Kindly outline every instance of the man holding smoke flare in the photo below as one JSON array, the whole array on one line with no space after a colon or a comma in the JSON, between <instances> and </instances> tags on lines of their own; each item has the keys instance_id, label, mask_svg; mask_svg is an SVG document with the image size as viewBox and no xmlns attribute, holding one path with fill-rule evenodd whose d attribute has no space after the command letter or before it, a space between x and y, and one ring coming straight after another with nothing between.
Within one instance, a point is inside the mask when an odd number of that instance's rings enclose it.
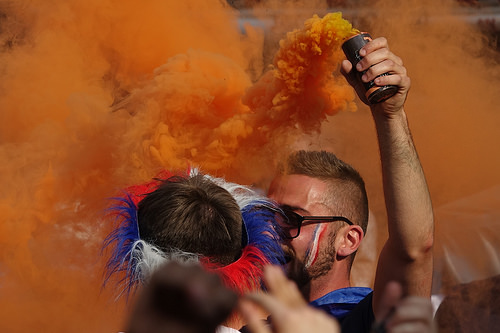
<instances>
[{"instance_id":1,"label":"man holding smoke flare","mask_svg":"<svg viewBox=\"0 0 500 333\"><path fill-rule=\"evenodd\" d=\"M303 151L293 153L283 167L283 172L272 183L268 195L280 205L289 218L284 227L288 229L288 241L284 244L290 260L287 264L288 274L298 285L303 295L314 306L322 308L339 319L342 325L342 332L369 332L374 321L382 321L386 319L378 312L384 288L391 281L397 281L402 287L404 296L419 296L430 297L432 278L432 252L434 229L432 204L425 178L411 135L404 106L410 86L410 80L401 59L390 51L386 39L382 37L373 40L360 49L359 54L362 58L355 67L347 60L343 60L341 70L362 101L370 106L378 137L382 169L384 192L388 221L388 238L379 257L373 292L369 289L350 287L350 272L355 254L365 234L368 220L368 203L364 183L357 171L331 153ZM374 81L376 86L394 85L398 88L396 94L379 103L369 104L365 96L366 91L358 78L354 75L356 71L365 73L359 78L364 82Z\"/></svg>"}]
</instances>

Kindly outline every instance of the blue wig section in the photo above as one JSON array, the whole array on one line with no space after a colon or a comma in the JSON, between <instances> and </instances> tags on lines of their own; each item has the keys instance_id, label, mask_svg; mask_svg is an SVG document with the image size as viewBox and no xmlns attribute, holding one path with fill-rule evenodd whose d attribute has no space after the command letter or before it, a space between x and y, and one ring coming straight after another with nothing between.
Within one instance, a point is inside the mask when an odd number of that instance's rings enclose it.
<instances>
[{"instance_id":1,"label":"blue wig section","mask_svg":"<svg viewBox=\"0 0 500 333\"><path fill-rule=\"evenodd\" d=\"M281 239L278 233L279 227L276 222L276 220L280 215L279 207L270 201L262 200L256 200L242 208L241 212L248 237L248 245L253 245L262 251L271 264L277 265L281 265L285 264L285 256L281 246Z\"/></svg>"},{"instance_id":2,"label":"blue wig section","mask_svg":"<svg viewBox=\"0 0 500 333\"><path fill-rule=\"evenodd\" d=\"M106 238L103 245L103 250L109 246L114 246L111 255L106 265L106 270L104 284L105 285L111 276L116 273L126 271L125 276L117 283L125 286L123 291L128 295L132 289L136 286L138 282L136 278L138 275L136 271L137 267L133 253L134 243L140 240L137 216L137 207L130 194L126 194L125 197L112 198L116 203L108 209L109 214L113 216L118 225Z\"/></svg>"}]
</instances>

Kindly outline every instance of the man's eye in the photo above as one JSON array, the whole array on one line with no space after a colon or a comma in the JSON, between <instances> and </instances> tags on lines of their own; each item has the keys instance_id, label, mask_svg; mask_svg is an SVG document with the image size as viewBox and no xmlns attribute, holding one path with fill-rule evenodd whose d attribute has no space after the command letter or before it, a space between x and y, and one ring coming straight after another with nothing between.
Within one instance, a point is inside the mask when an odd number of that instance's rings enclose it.
<instances>
[{"instance_id":1,"label":"man's eye","mask_svg":"<svg viewBox=\"0 0 500 333\"><path fill-rule=\"evenodd\" d=\"M285 224L292 227L296 227L298 223L297 224L297 219L292 215L286 215L286 217L284 219Z\"/></svg>"}]
</instances>

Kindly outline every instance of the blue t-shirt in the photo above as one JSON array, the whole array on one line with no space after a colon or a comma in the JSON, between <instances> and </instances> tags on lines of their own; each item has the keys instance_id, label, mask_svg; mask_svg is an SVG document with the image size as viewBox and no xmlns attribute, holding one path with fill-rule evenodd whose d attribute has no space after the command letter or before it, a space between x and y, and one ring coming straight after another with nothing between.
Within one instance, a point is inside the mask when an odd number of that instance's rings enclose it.
<instances>
[{"instance_id":1,"label":"blue t-shirt","mask_svg":"<svg viewBox=\"0 0 500 333\"><path fill-rule=\"evenodd\" d=\"M339 320L343 318L363 299L372 292L372 288L362 287L348 287L333 291L309 303L314 307L319 308L334 316Z\"/></svg>"}]
</instances>

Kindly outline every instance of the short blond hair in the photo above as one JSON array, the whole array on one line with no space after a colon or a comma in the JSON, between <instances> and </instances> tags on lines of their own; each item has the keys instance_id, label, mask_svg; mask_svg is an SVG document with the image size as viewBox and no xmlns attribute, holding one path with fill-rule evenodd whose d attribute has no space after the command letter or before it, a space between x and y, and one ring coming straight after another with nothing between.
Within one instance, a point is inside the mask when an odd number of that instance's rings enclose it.
<instances>
[{"instance_id":1,"label":"short blond hair","mask_svg":"<svg viewBox=\"0 0 500 333\"><path fill-rule=\"evenodd\" d=\"M369 213L368 208L368 200L364 181L359 173L352 166L338 158L335 154L325 151L311 151L299 150L290 154L286 163L282 169L283 173L288 175L297 174L319 179L328 184L328 190L325 194L325 202L336 214L344 216L362 228L364 233L366 233Z\"/></svg>"}]
</instances>

